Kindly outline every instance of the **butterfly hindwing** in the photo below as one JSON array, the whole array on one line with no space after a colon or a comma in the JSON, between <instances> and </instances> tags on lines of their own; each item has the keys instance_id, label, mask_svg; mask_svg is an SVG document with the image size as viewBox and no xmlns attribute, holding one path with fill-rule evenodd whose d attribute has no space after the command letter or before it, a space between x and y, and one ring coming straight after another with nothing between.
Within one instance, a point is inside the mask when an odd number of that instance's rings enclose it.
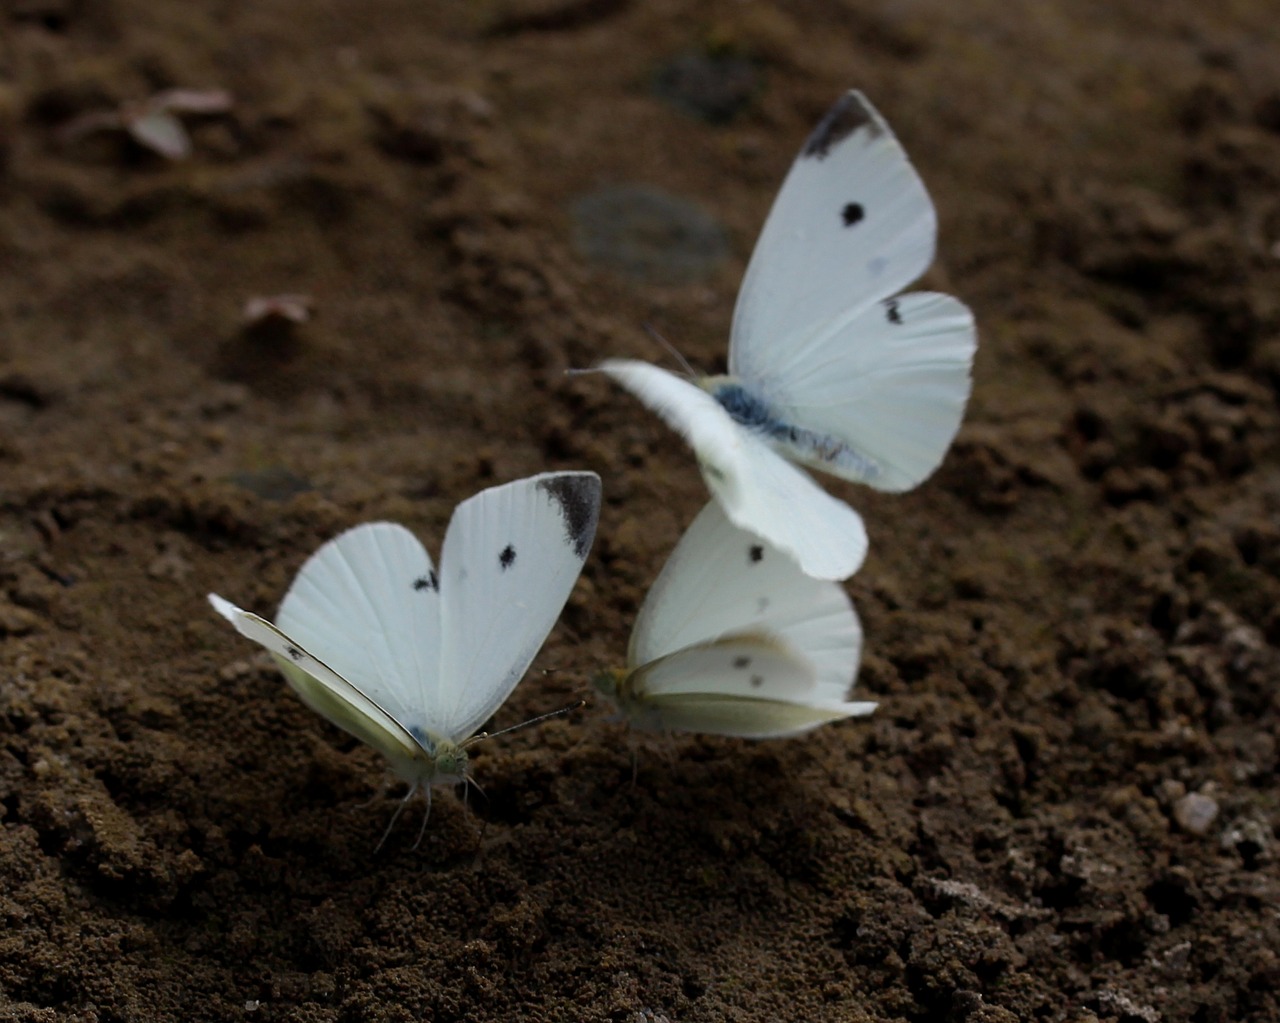
<instances>
[{"instance_id":1,"label":"butterfly hindwing","mask_svg":"<svg viewBox=\"0 0 1280 1023\"><path fill-rule=\"evenodd\" d=\"M651 716L650 727L658 730L713 734L750 739L787 738L805 733L819 726L849 717L870 714L877 705L873 703L843 704L831 706L777 700L699 693L668 698Z\"/></svg>"},{"instance_id":2,"label":"butterfly hindwing","mask_svg":"<svg viewBox=\"0 0 1280 1023\"><path fill-rule=\"evenodd\" d=\"M821 347L810 346L787 366L786 374L775 377L767 399L779 419L802 424L811 434L834 439L857 454L846 471L836 460L798 445L787 450L790 457L821 470L887 491L903 491L918 485L938 467L959 428L971 389L971 367L976 347L976 331L972 315L964 304L944 293L912 292L876 303L847 321L835 323Z\"/></svg>"}]
</instances>

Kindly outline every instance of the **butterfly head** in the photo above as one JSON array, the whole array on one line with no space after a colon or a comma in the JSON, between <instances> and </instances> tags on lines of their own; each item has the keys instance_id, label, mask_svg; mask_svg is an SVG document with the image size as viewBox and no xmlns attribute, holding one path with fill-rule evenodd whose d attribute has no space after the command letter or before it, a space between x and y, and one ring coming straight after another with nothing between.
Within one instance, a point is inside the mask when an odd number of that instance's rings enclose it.
<instances>
[{"instance_id":1,"label":"butterfly head","mask_svg":"<svg viewBox=\"0 0 1280 1023\"><path fill-rule=\"evenodd\" d=\"M469 757L465 747L450 740L442 740L436 744L431 760L430 783L447 784L467 780Z\"/></svg>"},{"instance_id":2,"label":"butterfly head","mask_svg":"<svg viewBox=\"0 0 1280 1023\"><path fill-rule=\"evenodd\" d=\"M469 760L465 745L443 736L434 735L421 728L410 728L410 733L420 747L408 763L397 766L397 773L406 780L416 785L450 784L466 780Z\"/></svg>"},{"instance_id":3,"label":"butterfly head","mask_svg":"<svg viewBox=\"0 0 1280 1023\"><path fill-rule=\"evenodd\" d=\"M593 678L592 683L597 692L611 700L617 702L622 698L629 672L623 669L612 668L601 671Z\"/></svg>"},{"instance_id":4,"label":"butterfly head","mask_svg":"<svg viewBox=\"0 0 1280 1023\"><path fill-rule=\"evenodd\" d=\"M592 680L594 688L613 703L622 717L634 721L643 710L643 692L640 683L640 672L630 669L615 668L602 671Z\"/></svg>"}]
</instances>

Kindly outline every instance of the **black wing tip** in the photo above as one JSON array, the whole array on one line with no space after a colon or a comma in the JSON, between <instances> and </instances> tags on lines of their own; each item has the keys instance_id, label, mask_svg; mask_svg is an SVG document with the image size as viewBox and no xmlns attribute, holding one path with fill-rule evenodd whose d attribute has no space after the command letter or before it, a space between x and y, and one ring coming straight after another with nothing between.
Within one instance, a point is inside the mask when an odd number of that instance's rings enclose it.
<instances>
[{"instance_id":1,"label":"black wing tip","mask_svg":"<svg viewBox=\"0 0 1280 1023\"><path fill-rule=\"evenodd\" d=\"M567 543L572 547L579 560L585 560L594 539L600 509L602 490L600 478L593 472L567 472L549 475L537 481L537 486L551 497L558 505L565 526Z\"/></svg>"},{"instance_id":2,"label":"black wing tip","mask_svg":"<svg viewBox=\"0 0 1280 1023\"><path fill-rule=\"evenodd\" d=\"M873 139L888 133L887 126L876 110L860 91L852 90L843 95L827 112L806 141L801 153L802 158L824 159L847 138L865 128Z\"/></svg>"}]
</instances>

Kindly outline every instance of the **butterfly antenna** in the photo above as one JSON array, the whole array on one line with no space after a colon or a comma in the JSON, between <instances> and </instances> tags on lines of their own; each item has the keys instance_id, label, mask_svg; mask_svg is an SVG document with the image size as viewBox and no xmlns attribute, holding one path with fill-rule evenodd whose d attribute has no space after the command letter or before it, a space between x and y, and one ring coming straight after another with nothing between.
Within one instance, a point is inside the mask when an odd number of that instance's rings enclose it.
<instances>
[{"instance_id":1,"label":"butterfly antenna","mask_svg":"<svg viewBox=\"0 0 1280 1023\"><path fill-rule=\"evenodd\" d=\"M649 335L655 341L680 364L686 377L694 381L698 380L701 376L675 347L649 323L644 323L643 328ZM588 368L568 368L564 371L566 376L577 376L600 372L599 366Z\"/></svg>"},{"instance_id":2,"label":"butterfly antenna","mask_svg":"<svg viewBox=\"0 0 1280 1023\"><path fill-rule=\"evenodd\" d=\"M409 790L405 797L401 800L393 814L383 834L374 851L375 855L380 852L388 838L395 824L408 801L414 796L418 789L418 785L416 782ZM429 799L429 789L428 791L428 801Z\"/></svg>"},{"instance_id":3,"label":"butterfly antenna","mask_svg":"<svg viewBox=\"0 0 1280 1023\"><path fill-rule=\"evenodd\" d=\"M424 788L424 793L426 806L421 826L416 840L412 848L415 851L419 848L426 831L427 824L430 818L432 803L432 786L428 783Z\"/></svg>"},{"instance_id":4,"label":"butterfly antenna","mask_svg":"<svg viewBox=\"0 0 1280 1023\"><path fill-rule=\"evenodd\" d=\"M678 350L650 323L644 323L643 328L650 337L676 359L683 369L686 376L691 380L696 380L700 376Z\"/></svg>"},{"instance_id":5,"label":"butterfly antenna","mask_svg":"<svg viewBox=\"0 0 1280 1023\"><path fill-rule=\"evenodd\" d=\"M574 703L560 709L546 713L496 732L484 732L478 733L462 744L462 749L484 739L495 737L522 729L539 723L549 719L570 713L585 706L586 700L579 700Z\"/></svg>"},{"instance_id":6,"label":"butterfly antenna","mask_svg":"<svg viewBox=\"0 0 1280 1023\"><path fill-rule=\"evenodd\" d=\"M473 813L468 812L468 818L472 821L476 831L476 838L478 851L483 852L483 838L488 821ZM472 776L466 774L463 778L464 792L464 806L469 812L469 794L472 787L483 797L487 800L487 795L484 790Z\"/></svg>"}]
</instances>

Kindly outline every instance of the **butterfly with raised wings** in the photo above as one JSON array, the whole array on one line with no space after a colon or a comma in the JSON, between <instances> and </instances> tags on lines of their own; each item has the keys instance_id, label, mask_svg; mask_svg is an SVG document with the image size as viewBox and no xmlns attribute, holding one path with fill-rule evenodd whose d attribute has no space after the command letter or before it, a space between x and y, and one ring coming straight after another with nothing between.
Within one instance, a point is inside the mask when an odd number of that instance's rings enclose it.
<instances>
[{"instance_id":1,"label":"butterfly with raised wings","mask_svg":"<svg viewBox=\"0 0 1280 1023\"><path fill-rule=\"evenodd\" d=\"M862 629L849 597L839 583L807 576L796 562L766 542L730 523L716 501L709 502L680 540L645 599L635 622L624 669L605 673L596 680L597 688L614 701L635 727L652 730L698 732L750 738L775 738L799 734L828 722L872 713L876 703L848 700L862 653Z\"/></svg>"},{"instance_id":2,"label":"butterfly with raised wings","mask_svg":"<svg viewBox=\"0 0 1280 1023\"><path fill-rule=\"evenodd\" d=\"M793 556L805 572L820 579L844 579L861 567L868 539L859 514L820 487L799 465L888 491L908 491L934 472L955 437L970 393L977 331L969 309L952 296L929 292L897 293L923 273L934 259L937 217L924 185L888 125L861 92L850 91L831 108L811 134L789 172L761 233L741 286L733 316L727 375L688 380L643 361L610 359L599 366L653 409L692 445L707 486L732 522Z\"/></svg>"},{"instance_id":3,"label":"butterfly with raised wings","mask_svg":"<svg viewBox=\"0 0 1280 1023\"><path fill-rule=\"evenodd\" d=\"M445 534L438 571L422 544L403 526L383 521L356 526L321 546L302 567L283 599L274 624L211 593L208 600L240 633L270 650L292 688L317 713L386 756L394 772L411 786L405 801L420 789L430 803L430 786L466 780L469 745L482 736L473 734L500 707L524 675L567 601L593 540L600 508L600 477L587 471L543 474L485 490L457 506Z\"/></svg>"}]
</instances>

